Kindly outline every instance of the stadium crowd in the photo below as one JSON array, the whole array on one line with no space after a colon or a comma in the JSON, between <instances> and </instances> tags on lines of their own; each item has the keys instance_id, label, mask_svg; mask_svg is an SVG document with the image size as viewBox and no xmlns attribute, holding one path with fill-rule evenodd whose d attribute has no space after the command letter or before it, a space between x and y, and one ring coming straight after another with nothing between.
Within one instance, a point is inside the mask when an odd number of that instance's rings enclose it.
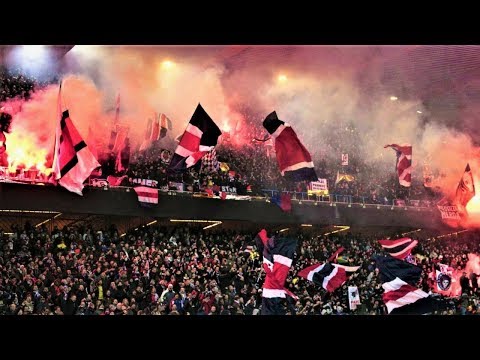
<instances>
[{"instance_id":1,"label":"stadium crowd","mask_svg":"<svg viewBox=\"0 0 480 360\"><path fill-rule=\"evenodd\" d=\"M115 172L116 159L114 154L108 154L98 159L102 165L102 177L106 178L110 175L127 175L127 179L122 185L131 185L131 179L137 178L155 180L160 188L168 185L172 182L184 183L184 191L200 191L217 186L227 186L236 190L239 195L245 195L248 186L249 194L262 196L266 194L263 190L286 191L301 193L307 193L307 183L292 184L285 181L278 170L273 149L268 142L256 141L263 139L266 133L261 124L265 116L246 104L235 109L244 119L241 133L236 133L237 123L228 134L223 136L217 148L217 159L228 166L228 170L212 174L203 173L195 168L180 176L167 176L168 162L161 155L163 150L174 151L176 143L170 132L162 139L154 143L145 151L139 151L139 145L133 149L127 171ZM438 199L439 194L423 186L423 179L413 178L411 189L405 189L399 185L392 167L378 172L378 164L367 164L354 156L354 151L350 151L350 161L348 166L340 166L337 158L347 144L350 150L361 145L352 123L344 130L334 132L325 140L331 152L339 155L334 159L326 155L325 149L311 152L318 177L327 179L330 194L338 196L337 201L365 202L373 204L392 204L395 199L411 200L429 200ZM28 100L32 92L57 80L53 75L46 77L42 82L18 69L13 70L0 66L0 104L8 99L20 98ZM307 133L300 133L301 137L310 142L318 136L313 130ZM353 181L342 180L337 182L337 174L349 174L354 177Z\"/></svg>"},{"instance_id":2,"label":"stadium crowd","mask_svg":"<svg viewBox=\"0 0 480 360\"><path fill-rule=\"evenodd\" d=\"M250 254L244 251L246 245L252 244L255 233L240 233L229 230L204 231L195 226L169 227L141 227L122 236L114 226L104 231L95 231L90 227L73 226L49 231L45 226L35 227L27 223L23 228L14 225L10 235L3 234L0 250L0 313L12 315L41 314L48 315L254 315L260 312L263 275L260 255L254 251ZM324 236L317 231L291 233L299 239L299 245L286 285L300 299L286 313L300 315L326 315L387 314L382 299L383 290L380 283L373 256L382 252L377 240L382 235L341 233ZM428 276L432 263L439 260L461 270L465 268L468 253L480 253L479 233L467 232L456 236L427 241L419 236L419 244L414 250L418 263L424 270L420 287L429 292L433 286ZM346 248L337 261L360 266L341 288L330 294L317 285L297 276L297 272L305 266L324 261L341 246ZM440 305L435 314L477 314L480 309L478 282L476 275L467 273L468 278L461 280L462 297L448 298L435 294ZM347 287L353 285L359 288L361 304L353 311L349 309Z\"/></svg>"},{"instance_id":3,"label":"stadium crowd","mask_svg":"<svg viewBox=\"0 0 480 360\"><path fill-rule=\"evenodd\" d=\"M45 76L45 79L41 81L36 77L29 75L19 68L8 68L0 64L0 103L5 102L6 100L18 98L28 100L34 91L58 80L52 73L50 76Z\"/></svg>"}]
</instances>

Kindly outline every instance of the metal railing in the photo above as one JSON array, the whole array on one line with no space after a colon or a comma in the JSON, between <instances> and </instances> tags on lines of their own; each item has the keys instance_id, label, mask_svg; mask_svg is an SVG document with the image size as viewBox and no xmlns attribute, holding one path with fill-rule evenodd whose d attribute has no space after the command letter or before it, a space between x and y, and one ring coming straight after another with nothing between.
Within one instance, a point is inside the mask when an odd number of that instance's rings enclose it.
<instances>
[{"instance_id":1,"label":"metal railing","mask_svg":"<svg viewBox=\"0 0 480 360\"><path fill-rule=\"evenodd\" d=\"M373 201L369 196L360 196L337 194L322 195L312 194L308 194L308 192L282 191L269 189L262 189L262 192L268 197L273 197L280 194L290 194L292 200L337 203L342 203L350 205L356 204L357 205L372 205L396 207L408 207L429 208L433 206L428 200L407 200L395 199L380 201Z\"/></svg>"}]
</instances>

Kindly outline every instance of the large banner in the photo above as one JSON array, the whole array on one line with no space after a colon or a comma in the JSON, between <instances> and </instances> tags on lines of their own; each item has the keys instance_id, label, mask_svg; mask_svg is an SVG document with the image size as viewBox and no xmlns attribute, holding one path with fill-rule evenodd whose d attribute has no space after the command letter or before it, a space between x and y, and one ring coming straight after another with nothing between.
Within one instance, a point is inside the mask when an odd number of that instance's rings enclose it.
<instances>
[{"instance_id":1,"label":"large banner","mask_svg":"<svg viewBox=\"0 0 480 360\"><path fill-rule=\"evenodd\" d=\"M458 209L456 205L444 206L442 206L438 205L437 207L441 213L442 219L453 220L461 220Z\"/></svg>"},{"instance_id":2,"label":"large banner","mask_svg":"<svg viewBox=\"0 0 480 360\"><path fill-rule=\"evenodd\" d=\"M349 286L348 289L349 306L350 310L355 310L358 304L359 305L360 303L360 299L358 289L356 286Z\"/></svg>"},{"instance_id":3,"label":"large banner","mask_svg":"<svg viewBox=\"0 0 480 360\"><path fill-rule=\"evenodd\" d=\"M308 186L308 195L314 195L312 194L321 195L328 195L328 192L327 179L318 179L318 181L314 182L310 182Z\"/></svg>"},{"instance_id":4,"label":"large banner","mask_svg":"<svg viewBox=\"0 0 480 360\"><path fill-rule=\"evenodd\" d=\"M137 185L141 185L151 187L157 187L158 185L158 181L149 179L134 178L130 178L129 181L132 184Z\"/></svg>"}]
</instances>

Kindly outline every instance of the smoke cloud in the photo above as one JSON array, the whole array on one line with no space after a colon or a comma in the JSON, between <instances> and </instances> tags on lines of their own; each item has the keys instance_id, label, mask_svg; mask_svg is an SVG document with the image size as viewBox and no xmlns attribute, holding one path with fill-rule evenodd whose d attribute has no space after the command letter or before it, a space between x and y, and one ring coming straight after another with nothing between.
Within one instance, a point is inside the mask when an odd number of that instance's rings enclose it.
<instances>
[{"instance_id":1,"label":"smoke cloud","mask_svg":"<svg viewBox=\"0 0 480 360\"><path fill-rule=\"evenodd\" d=\"M197 104L201 104L222 129L229 130L237 124L244 126L244 114L239 109L243 107L252 110L257 116L258 125L269 112L276 110L279 118L291 124L316 160L323 159L332 164L333 172L340 168L340 153L347 152L352 163L364 162L373 166L364 177L383 178L392 174L395 162L395 152L382 146L392 143L411 143L413 147L413 178L423 182L423 165L428 164L433 172L446 175L440 185L444 193L449 196L453 194L467 162L471 165L475 180L479 163L478 139L474 139L457 124L463 120L456 111L437 119L434 109L426 105L424 88L428 88L428 84L419 84L406 67L397 66L399 61L417 47L337 46L153 46L76 46L63 59L64 100L74 122L85 139L90 125L99 139L108 139L114 114L115 96L121 94L120 122L129 124L133 146L140 144L148 120L156 112L164 112L174 123L173 138L183 131ZM33 133L32 141L42 148L50 149L53 143L58 87L52 86L34 94L31 100L23 104L22 110L15 115L11 137ZM430 63L420 64L426 69L437 60L432 58ZM437 92L439 79L431 87ZM466 123L473 123L470 114Z\"/></svg>"}]
</instances>

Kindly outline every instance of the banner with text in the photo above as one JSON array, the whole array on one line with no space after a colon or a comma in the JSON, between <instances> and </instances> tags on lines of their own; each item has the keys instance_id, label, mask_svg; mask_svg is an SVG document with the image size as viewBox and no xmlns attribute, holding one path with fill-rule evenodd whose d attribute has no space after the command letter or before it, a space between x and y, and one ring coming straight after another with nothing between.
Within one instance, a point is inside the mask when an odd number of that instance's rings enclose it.
<instances>
[{"instance_id":1,"label":"banner with text","mask_svg":"<svg viewBox=\"0 0 480 360\"><path fill-rule=\"evenodd\" d=\"M314 182L310 182L308 186L308 195L313 195L311 194L320 195L328 195L328 192L327 179L318 179L318 181Z\"/></svg>"},{"instance_id":2,"label":"banner with text","mask_svg":"<svg viewBox=\"0 0 480 360\"><path fill-rule=\"evenodd\" d=\"M134 185L141 185L151 187L157 187L158 185L158 181L149 179L133 178L129 178L129 182Z\"/></svg>"},{"instance_id":3,"label":"banner with text","mask_svg":"<svg viewBox=\"0 0 480 360\"><path fill-rule=\"evenodd\" d=\"M441 213L442 219L453 220L461 220L458 209L456 205L448 206L442 206L438 205L437 207Z\"/></svg>"}]
</instances>

